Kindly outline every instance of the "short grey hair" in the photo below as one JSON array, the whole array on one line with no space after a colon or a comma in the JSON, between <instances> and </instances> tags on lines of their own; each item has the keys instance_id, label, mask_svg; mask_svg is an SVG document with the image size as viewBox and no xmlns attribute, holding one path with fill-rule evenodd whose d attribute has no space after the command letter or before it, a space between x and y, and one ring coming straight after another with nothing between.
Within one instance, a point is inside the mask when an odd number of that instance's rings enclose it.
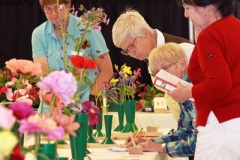
<instances>
[{"instance_id":1,"label":"short grey hair","mask_svg":"<svg viewBox=\"0 0 240 160\"><path fill-rule=\"evenodd\" d=\"M153 29L149 26L145 20L139 12L135 10L127 10L127 11L121 14L116 21L113 26L112 30L112 34L113 42L115 46L120 48L120 46L123 42L128 36L134 38L137 36L142 36L142 29L146 29L150 34L153 34Z\"/></svg>"}]
</instances>

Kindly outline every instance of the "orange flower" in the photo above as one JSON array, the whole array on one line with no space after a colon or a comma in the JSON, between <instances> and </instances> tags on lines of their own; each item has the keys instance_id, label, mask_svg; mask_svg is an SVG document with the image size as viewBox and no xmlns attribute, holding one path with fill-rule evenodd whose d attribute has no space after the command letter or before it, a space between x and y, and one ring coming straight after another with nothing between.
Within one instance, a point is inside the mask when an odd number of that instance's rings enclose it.
<instances>
[{"instance_id":1,"label":"orange flower","mask_svg":"<svg viewBox=\"0 0 240 160\"><path fill-rule=\"evenodd\" d=\"M48 105L50 105L51 102L53 97L53 93L51 92L50 94L50 92L43 94L41 91L39 94L43 101ZM54 106L60 106L62 102L61 101L59 97L57 95L54 103Z\"/></svg>"},{"instance_id":2,"label":"orange flower","mask_svg":"<svg viewBox=\"0 0 240 160\"><path fill-rule=\"evenodd\" d=\"M95 61L94 60L86 59L82 56L78 55L74 56L71 56L70 59L71 63L75 68L90 69L96 69L97 66Z\"/></svg>"},{"instance_id":3,"label":"orange flower","mask_svg":"<svg viewBox=\"0 0 240 160\"><path fill-rule=\"evenodd\" d=\"M11 59L11 60L5 62L7 68L11 70L11 72L16 74L20 72L23 73L33 75L38 75L42 73L41 64L39 63L33 63L32 61L28 60L24 60L20 59L20 60L15 59Z\"/></svg>"}]
</instances>

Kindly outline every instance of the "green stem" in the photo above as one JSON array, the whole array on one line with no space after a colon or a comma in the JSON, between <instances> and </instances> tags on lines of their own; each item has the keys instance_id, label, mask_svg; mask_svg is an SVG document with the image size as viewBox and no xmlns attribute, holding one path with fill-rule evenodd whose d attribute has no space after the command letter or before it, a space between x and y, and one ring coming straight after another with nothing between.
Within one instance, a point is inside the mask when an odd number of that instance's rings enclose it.
<instances>
[{"instance_id":1,"label":"green stem","mask_svg":"<svg viewBox=\"0 0 240 160\"><path fill-rule=\"evenodd\" d=\"M82 36L80 41L79 45L76 46L77 55L79 55L79 53L82 47L82 45L85 39L85 37L87 33L88 29L90 25L90 23L87 23L86 28L85 28Z\"/></svg>"},{"instance_id":2,"label":"green stem","mask_svg":"<svg viewBox=\"0 0 240 160\"><path fill-rule=\"evenodd\" d=\"M62 34L63 46L63 54L64 68L66 70L68 65L67 62L68 64L67 53L67 48L66 39L66 35L63 30Z\"/></svg>"},{"instance_id":3,"label":"green stem","mask_svg":"<svg viewBox=\"0 0 240 160\"><path fill-rule=\"evenodd\" d=\"M52 113L54 106L56 98L56 96L57 95L53 94L52 100L51 100L49 108L50 108L50 113Z\"/></svg>"},{"instance_id":4,"label":"green stem","mask_svg":"<svg viewBox=\"0 0 240 160\"><path fill-rule=\"evenodd\" d=\"M37 156L39 150L40 144L40 140L41 134L39 133L35 133L35 155Z\"/></svg>"}]
</instances>

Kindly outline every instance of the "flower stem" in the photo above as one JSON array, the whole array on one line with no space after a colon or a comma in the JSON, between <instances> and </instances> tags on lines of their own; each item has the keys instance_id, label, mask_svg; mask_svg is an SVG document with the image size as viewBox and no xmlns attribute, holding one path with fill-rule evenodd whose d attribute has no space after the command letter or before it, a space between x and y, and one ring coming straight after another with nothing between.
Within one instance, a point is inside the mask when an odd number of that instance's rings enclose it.
<instances>
[{"instance_id":1,"label":"flower stem","mask_svg":"<svg viewBox=\"0 0 240 160\"><path fill-rule=\"evenodd\" d=\"M77 54L79 55L80 51L82 47L82 45L84 42L88 29L90 25L91 24L87 23L86 28L85 28L81 38L80 42L76 47Z\"/></svg>"}]
</instances>

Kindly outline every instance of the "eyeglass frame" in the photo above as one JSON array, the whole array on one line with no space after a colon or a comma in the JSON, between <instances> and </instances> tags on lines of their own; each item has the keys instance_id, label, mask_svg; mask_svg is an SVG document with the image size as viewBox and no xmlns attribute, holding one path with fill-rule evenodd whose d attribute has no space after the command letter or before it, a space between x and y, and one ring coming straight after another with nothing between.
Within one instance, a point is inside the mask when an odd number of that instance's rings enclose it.
<instances>
[{"instance_id":1,"label":"eyeglass frame","mask_svg":"<svg viewBox=\"0 0 240 160\"><path fill-rule=\"evenodd\" d=\"M129 45L128 46L126 50L122 50L121 53L122 54L126 56L129 56L128 52L133 50L136 49L135 45L134 44L138 36L136 36L131 44Z\"/></svg>"},{"instance_id":2,"label":"eyeglass frame","mask_svg":"<svg viewBox=\"0 0 240 160\"><path fill-rule=\"evenodd\" d=\"M54 6L54 8L49 7L45 8L47 6L43 6L43 10L45 14L52 14L53 10L58 13L60 9L61 4L62 5L61 3L58 7L58 5ZM47 11L44 9L48 9L48 11Z\"/></svg>"},{"instance_id":3,"label":"eyeglass frame","mask_svg":"<svg viewBox=\"0 0 240 160\"><path fill-rule=\"evenodd\" d=\"M179 61L175 61L177 62L171 63L167 66L165 67L160 68L166 71L172 66L176 65ZM156 73L152 73L151 71L150 75L155 78L156 75L160 70Z\"/></svg>"}]
</instances>

